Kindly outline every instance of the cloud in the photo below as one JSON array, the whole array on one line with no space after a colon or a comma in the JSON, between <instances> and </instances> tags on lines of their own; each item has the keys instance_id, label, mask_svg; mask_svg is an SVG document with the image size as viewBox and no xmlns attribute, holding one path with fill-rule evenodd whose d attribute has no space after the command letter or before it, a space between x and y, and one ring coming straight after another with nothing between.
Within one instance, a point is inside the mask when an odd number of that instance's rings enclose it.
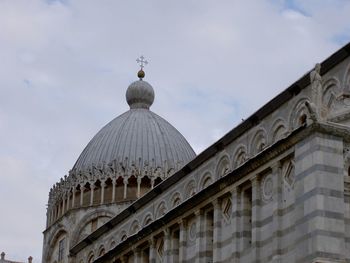
<instances>
[{"instance_id":1,"label":"cloud","mask_svg":"<svg viewBox=\"0 0 350 263\"><path fill-rule=\"evenodd\" d=\"M0 165L2 172L0 179L0 206L7 210L0 227L0 247L10 255L23 260L32 254L38 262L41 256L42 236L45 220L45 206L49 189L53 183L69 171L82 150L95 133L110 120L128 109L125 99L125 92L128 85L135 80L138 67L134 60L143 53L151 63L146 69L146 80L152 84L157 95L152 110L165 118L184 134L196 151L200 152L301 76L317 62L321 61L349 40L350 5L348 1L333 0L285 1L280 0L220 1L173 1L152 0L148 1L76 0L55 1L33 0L28 1L6 0L0 2L0 127Z\"/></svg>"}]
</instances>

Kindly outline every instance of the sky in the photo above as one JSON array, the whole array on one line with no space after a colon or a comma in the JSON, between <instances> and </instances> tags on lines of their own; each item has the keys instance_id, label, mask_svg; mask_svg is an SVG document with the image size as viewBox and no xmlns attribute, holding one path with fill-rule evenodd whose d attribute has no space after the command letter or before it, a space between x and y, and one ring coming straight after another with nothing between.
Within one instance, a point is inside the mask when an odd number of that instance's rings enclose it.
<instances>
[{"instance_id":1,"label":"sky","mask_svg":"<svg viewBox=\"0 0 350 263\"><path fill-rule=\"evenodd\" d=\"M187 139L198 154L311 69L318 62L322 61L350 41L350 0L181 0L175 1L153 0L0 0L0 250L6 252L8 258L25 261L30 255L34 257L34 262L41 262L43 231L45 227L47 199L50 187L69 171L88 142L105 124L128 109L125 94L128 85L135 80L138 69L136 58L143 54L149 62L145 70L147 80L155 89L155 101L151 109L174 125Z\"/></svg>"}]
</instances>

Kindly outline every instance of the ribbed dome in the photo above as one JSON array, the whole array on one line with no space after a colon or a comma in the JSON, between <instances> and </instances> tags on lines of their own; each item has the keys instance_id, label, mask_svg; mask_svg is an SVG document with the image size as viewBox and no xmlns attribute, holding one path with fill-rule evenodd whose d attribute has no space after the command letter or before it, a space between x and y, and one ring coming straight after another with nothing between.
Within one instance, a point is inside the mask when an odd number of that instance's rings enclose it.
<instances>
[{"instance_id":1,"label":"ribbed dome","mask_svg":"<svg viewBox=\"0 0 350 263\"><path fill-rule=\"evenodd\" d=\"M104 163L108 164L114 161L123 162L127 159L130 166L133 162L137 167L139 163L147 163L151 166L156 167L164 167L165 161L168 168L176 167L189 161L196 156L194 151L184 137L170 124L165 120L153 112L146 109L131 109L113 120L100 130L89 143L83 151L74 166L75 169L80 170L87 167Z\"/></svg>"},{"instance_id":2,"label":"ribbed dome","mask_svg":"<svg viewBox=\"0 0 350 263\"><path fill-rule=\"evenodd\" d=\"M84 170L90 167L113 163L122 164L125 169L132 167L140 169L146 166L153 169L160 168L165 171L170 169L177 170L185 164L195 157L195 153L184 137L170 124L162 118L147 108L152 104L154 97L154 92L152 86L145 81L140 80L131 84L127 90L126 97L131 109L113 120L104 127L96 134L83 151L74 166L72 170Z\"/></svg>"}]
</instances>

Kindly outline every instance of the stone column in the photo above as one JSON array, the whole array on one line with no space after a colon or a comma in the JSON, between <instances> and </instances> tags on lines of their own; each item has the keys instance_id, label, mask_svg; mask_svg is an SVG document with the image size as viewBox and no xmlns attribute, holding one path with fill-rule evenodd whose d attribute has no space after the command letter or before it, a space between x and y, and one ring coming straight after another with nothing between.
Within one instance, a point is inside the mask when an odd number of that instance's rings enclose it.
<instances>
[{"instance_id":1,"label":"stone column","mask_svg":"<svg viewBox=\"0 0 350 263\"><path fill-rule=\"evenodd\" d=\"M53 204L51 207L51 215L50 222L52 223L55 219L55 207Z\"/></svg>"},{"instance_id":2,"label":"stone column","mask_svg":"<svg viewBox=\"0 0 350 263\"><path fill-rule=\"evenodd\" d=\"M58 219L61 215L61 203L59 200L58 205L57 217Z\"/></svg>"},{"instance_id":3,"label":"stone column","mask_svg":"<svg viewBox=\"0 0 350 263\"><path fill-rule=\"evenodd\" d=\"M179 240L180 242L179 235L179 230L176 230L172 232L171 237L171 257L170 262L173 263L178 263L179 261Z\"/></svg>"},{"instance_id":4,"label":"stone column","mask_svg":"<svg viewBox=\"0 0 350 263\"><path fill-rule=\"evenodd\" d=\"M105 181L101 181L101 200L100 204L102 205L104 202L105 189L106 185Z\"/></svg>"},{"instance_id":5,"label":"stone column","mask_svg":"<svg viewBox=\"0 0 350 263\"><path fill-rule=\"evenodd\" d=\"M276 164L271 167L272 168L273 188L273 224L273 254L272 261L273 263L277 263L281 262L282 258L281 257L281 244L282 242L280 238L279 232L281 229L281 219L279 214L282 209L282 188L281 190L282 184L281 164L282 163L278 162Z\"/></svg>"},{"instance_id":6,"label":"stone column","mask_svg":"<svg viewBox=\"0 0 350 263\"><path fill-rule=\"evenodd\" d=\"M56 206L52 205L51 210L51 223L53 223L55 219L55 207Z\"/></svg>"},{"instance_id":7,"label":"stone column","mask_svg":"<svg viewBox=\"0 0 350 263\"><path fill-rule=\"evenodd\" d=\"M51 209L50 205L48 205L47 210L47 219L46 226L47 228L50 223L51 221Z\"/></svg>"},{"instance_id":8,"label":"stone column","mask_svg":"<svg viewBox=\"0 0 350 263\"><path fill-rule=\"evenodd\" d=\"M140 196L140 190L142 178L141 177L137 177L137 198L141 197Z\"/></svg>"},{"instance_id":9,"label":"stone column","mask_svg":"<svg viewBox=\"0 0 350 263\"><path fill-rule=\"evenodd\" d=\"M124 178L123 182L124 184L124 196L123 196L125 200L127 197L127 186L128 182L127 178Z\"/></svg>"},{"instance_id":10,"label":"stone column","mask_svg":"<svg viewBox=\"0 0 350 263\"><path fill-rule=\"evenodd\" d=\"M213 262L220 262L221 258L221 250L220 246L221 238L221 226L223 218L222 219L221 199L217 199L213 201L213 228Z\"/></svg>"},{"instance_id":11,"label":"stone column","mask_svg":"<svg viewBox=\"0 0 350 263\"><path fill-rule=\"evenodd\" d=\"M77 188L73 187L72 192L72 203L71 207L74 208L75 206L75 197L76 189Z\"/></svg>"},{"instance_id":12,"label":"stone column","mask_svg":"<svg viewBox=\"0 0 350 263\"><path fill-rule=\"evenodd\" d=\"M170 263L171 261L171 249L172 251L171 244L171 234L170 229L167 228L163 231L164 235L164 263Z\"/></svg>"},{"instance_id":13,"label":"stone column","mask_svg":"<svg viewBox=\"0 0 350 263\"><path fill-rule=\"evenodd\" d=\"M48 206L46 212L46 217L47 215L46 222L46 226L47 228L50 222L50 206Z\"/></svg>"},{"instance_id":14,"label":"stone column","mask_svg":"<svg viewBox=\"0 0 350 263\"><path fill-rule=\"evenodd\" d=\"M251 179L252 191L252 227L251 231L252 235L251 245L252 249L253 259L254 262L259 259L259 248L258 243L260 240L260 230L259 226L260 218L260 208L261 204L260 185L260 179L258 175L255 176L255 177Z\"/></svg>"},{"instance_id":15,"label":"stone column","mask_svg":"<svg viewBox=\"0 0 350 263\"><path fill-rule=\"evenodd\" d=\"M149 254L149 262L152 263L156 263L156 246L155 241L153 237L151 237L149 241L149 248L150 246Z\"/></svg>"},{"instance_id":16,"label":"stone column","mask_svg":"<svg viewBox=\"0 0 350 263\"><path fill-rule=\"evenodd\" d=\"M295 224L295 240L297 240L295 252L295 262L345 262L346 251L345 242L345 230L344 213L345 209L344 196L344 178L343 171L344 167L343 146L343 139L330 134L315 131L315 132L306 138L295 146L295 215L296 219Z\"/></svg>"},{"instance_id":17,"label":"stone column","mask_svg":"<svg viewBox=\"0 0 350 263\"><path fill-rule=\"evenodd\" d=\"M80 206L83 206L83 199L85 187L81 185L80 188Z\"/></svg>"},{"instance_id":18,"label":"stone column","mask_svg":"<svg viewBox=\"0 0 350 263\"><path fill-rule=\"evenodd\" d=\"M186 258L186 254L187 238L187 221L184 219L183 219L179 222L180 232L179 249L179 262L185 262Z\"/></svg>"},{"instance_id":19,"label":"stone column","mask_svg":"<svg viewBox=\"0 0 350 263\"><path fill-rule=\"evenodd\" d=\"M250 211L248 210L249 204L247 204L247 199L245 195L247 195L244 188L240 193L240 201L241 199L240 207L240 227L239 225L241 238L240 239L240 250L243 255L244 250L248 247L248 243L252 244L251 243L251 226L248 227L248 224L246 224L248 215L249 216ZM252 221L250 224L251 225Z\"/></svg>"},{"instance_id":20,"label":"stone column","mask_svg":"<svg viewBox=\"0 0 350 263\"><path fill-rule=\"evenodd\" d=\"M198 210L195 212L196 222L196 240L195 251L196 249L195 263L199 263L202 261L201 256L202 258L202 254L201 252L205 250L205 246L203 246L203 234L205 218L204 211L202 210Z\"/></svg>"},{"instance_id":21,"label":"stone column","mask_svg":"<svg viewBox=\"0 0 350 263\"><path fill-rule=\"evenodd\" d=\"M133 250L134 252L134 263L142 263L142 257L141 252L142 252L140 248L137 248Z\"/></svg>"},{"instance_id":22,"label":"stone column","mask_svg":"<svg viewBox=\"0 0 350 263\"><path fill-rule=\"evenodd\" d=\"M66 194L64 194L62 198L62 216L65 212L65 208L66 198Z\"/></svg>"},{"instance_id":23,"label":"stone column","mask_svg":"<svg viewBox=\"0 0 350 263\"><path fill-rule=\"evenodd\" d=\"M90 206L94 205L93 204L94 196L94 190L96 187L92 182L90 185Z\"/></svg>"},{"instance_id":24,"label":"stone column","mask_svg":"<svg viewBox=\"0 0 350 263\"><path fill-rule=\"evenodd\" d=\"M55 220L57 220L59 216L58 211L59 213L59 209L57 204L56 203L54 210L55 216Z\"/></svg>"},{"instance_id":25,"label":"stone column","mask_svg":"<svg viewBox=\"0 0 350 263\"><path fill-rule=\"evenodd\" d=\"M51 223L55 221L55 207L56 206L52 205L52 210L51 214L52 212Z\"/></svg>"},{"instance_id":26,"label":"stone column","mask_svg":"<svg viewBox=\"0 0 350 263\"><path fill-rule=\"evenodd\" d=\"M112 183L112 188L113 186L112 191L112 203L116 202L115 201L115 192L116 184L116 180L117 179L113 178Z\"/></svg>"},{"instance_id":27,"label":"stone column","mask_svg":"<svg viewBox=\"0 0 350 263\"><path fill-rule=\"evenodd\" d=\"M48 225L46 226L48 226L52 223L53 219L53 213L52 204L49 208L49 216Z\"/></svg>"},{"instance_id":28,"label":"stone column","mask_svg":"<svg viewBox=\"0 0 350 263\"><path fill-rule=\"evenodd\" d=\"M240 212L241 214L241 201L240 196L241 198L240 188L236 187L231 191L232 211L232 256L233 262L239 262L240 255L241 239L240 233L241 231L240 227L241 221Z\"/></svg>"},{"instance_id":29,"label":"stone column","mask_svg":"<svg viewBox=\"0 0 350 263\"><path fill-rule=\"evenodd\" d=\"M70 198L70 190L68 190L67 195L66 210L67 212L69 210Z\"/></svg>"},{"instance_id":30,"label":"stone column","mask_svg":"<svg viewBox=\"0 0 350 263\"><path fill-rule=\"evenodd\" d=\"M51 211L50 222L51 224L54 220L54 211L55 207L54 204L51 204Z\"/></svg>"}]
</instances>

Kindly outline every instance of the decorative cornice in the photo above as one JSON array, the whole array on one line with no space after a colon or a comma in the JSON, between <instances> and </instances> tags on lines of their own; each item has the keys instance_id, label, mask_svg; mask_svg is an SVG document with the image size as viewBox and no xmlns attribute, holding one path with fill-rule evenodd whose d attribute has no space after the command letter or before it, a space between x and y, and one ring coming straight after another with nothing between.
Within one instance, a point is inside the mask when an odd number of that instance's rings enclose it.
<instances>
[{"instance_id":1,"label":"decorative cornice","mask_svg":"<svg viewBox=\"0 0 350 263\"><path fill-rule=\"evenodd\" d=\"M165 160L163 167L157 167L154 163L150 164L147 162L142 162L141 157L138 164L133 163L129 164L127 157L123 162L119 162L115 161L107 165L104 163L98 165L94 165L90 167L85 167L80 170L72 170L69 172L69 176L65 176L50 189L49 196L48 206L51 207L61 201L63 196L79 185L82 186L89 182L89 183L98 181L96 180L104 181L109 178L113 180L121 177L126 179L134 176L137 178L142 178L146 176L152 180L159 178L163 180L174 174L174 172L180 169L183 164L179 163L173 167L168 165Z\"/></svg>"},{"instance_id":2,"label":"decorative cornice","mask_svg":"<svg viewBox=\"0 0 350 263\"><path fill-rule=\"evenodd\" d=\"M149 225L145 227L136 235L131 236L103 256L94 261L94 263L104 262L118 255L123 251L129 248L130 245L144 238L176 218L180 215L185 213L197 205L206 200L208 196L213 196L224 189L240 180L245 176L258 168L262 165L275 158L301 141L312 134L317 132L345 138L346 141L350 141L350 129L339 125L335 125L328 123L314 123L308 126L302 126L292 132L289 136L278 141L257 155L245 162L244 164L218 180L203 190L183 202L174 209L170 211L161 218L156 220ZM110 221L103 227L94 232L75 246L70 251L70 255L74 256L87 246L117 225L128 218L164 191L172 185L167 184L167 188L164 187L161 192L154 189L138 200ZM162 186L171 180L172 184L178 181L187 174L182 174L185 167L158 186Z\"/></svg>"}]
</instances>

